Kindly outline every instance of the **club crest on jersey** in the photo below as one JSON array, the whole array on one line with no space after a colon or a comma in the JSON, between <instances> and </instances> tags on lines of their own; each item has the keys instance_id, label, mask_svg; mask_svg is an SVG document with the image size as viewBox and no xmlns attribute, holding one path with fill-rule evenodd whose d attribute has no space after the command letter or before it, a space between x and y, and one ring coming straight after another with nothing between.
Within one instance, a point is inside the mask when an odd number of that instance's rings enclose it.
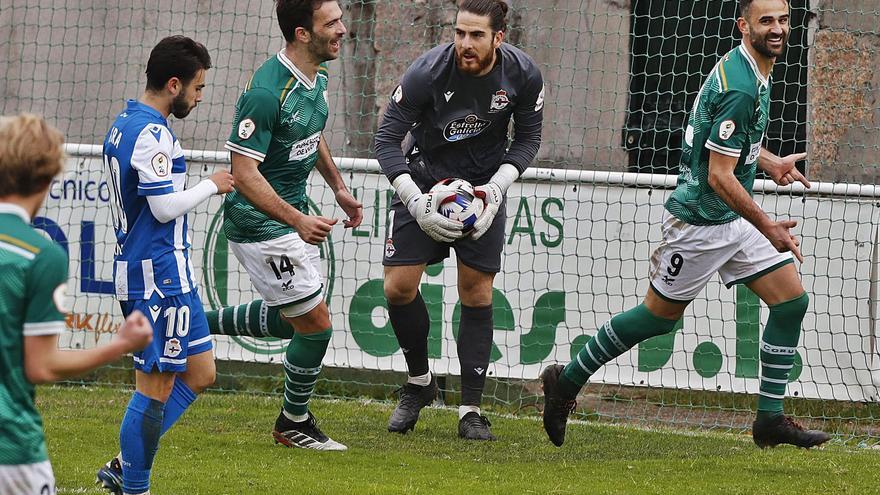
<instances>
[{"instance_id":1,"label":"club crest on jersey","mask_svg":"<svg viewBox=\"0 0 880 495\"><path fill-rule=\"evenodd\" d=\"M255 126L253 121L249 118L246 118L239 123L238 130L238 135L240 139L247 140L252 135L255 130Z\"/></svg>"},{"instance_id":2,"label":"club crest on jersey","mask_svg":"<svg viewBox=\"0 0 880 495\"><path fill-rule=\"evenodd\" d=\"M151 160L151 165L153 169L157 176L162 177L167 176L170 172L171 163L167 156L163 153L159 152Z\"/></svg>"},{"instance_id":3,"label":"club crest on jersey","mask_svg":"<svg viewBox=\"0 0 880 495\"><path fill-rule=\"evenodd\" d=\"M719 128L719 138L722 140L726 140L730 138L733 134L736 128L736 126L733 120L727 120L722 122Z\"/></svg>"},{"instance_id":4,"label":"club crest on jersey","mask_svg":"<svg viewBox=\"0 0 880 495\"><path fill-rule=\"evenodd\" d=\"M505 109L509 105L510 101L505 90L498 90L493 96L491 100L489 112L494 113L499 112Z\"/></svg>"},{"instance_id":5,"label":"club crest on jersey","mask_svg":"<svg viewBox=\"0 0 880 495\"><path fill-rule=\"evenodd\" d=\"M489 120L481 119L476 114L471 114L464 117L450 121L444 128L444 138L450 142L455 142L477 136L492 124Z\"/></svg>"},{"instance_id":6,"label":"club crest on jersey","mask_svg":"<svg viewBox=\"0 0 880 495\"><path fill-rule=\"evenodd\" d=\"M164 351L164 355L171 358L177 357L181 353L182 349L179 339L175 338L172 338L165 342Z\"/></svg>"}]
</instances>

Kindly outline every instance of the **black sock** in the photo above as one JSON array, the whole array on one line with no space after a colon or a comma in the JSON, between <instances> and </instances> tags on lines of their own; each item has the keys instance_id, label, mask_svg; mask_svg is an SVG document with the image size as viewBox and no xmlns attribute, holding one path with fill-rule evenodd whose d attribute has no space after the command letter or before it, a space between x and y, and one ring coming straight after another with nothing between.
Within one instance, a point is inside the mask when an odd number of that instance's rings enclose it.
<instances>
[{"instance_id":1,"label":"black sock","mask_svg":"<svg viewBox=\"0 0 880 495\"><path fill-rule=\"evenodd\" d=\"M462 304L457 347L461 370L462 405L480 406L493 340L493 310L491 305L482 307L469 307Z\"/></svg>"},{"instance_id":2,"label":"black sock","mask_svg":"<svg viewBox=\"0 0 880 495\"><path fill-rule=\"evenodd\" d=\"M390 320L399 344L403 350L410 376L419 376L427 374L429 370L428 363L428 348L427 343L430 327L429 313L419 291L416 296L410 303L403 305L388 304L388 311Z\"/></svg>"}]
</instances>

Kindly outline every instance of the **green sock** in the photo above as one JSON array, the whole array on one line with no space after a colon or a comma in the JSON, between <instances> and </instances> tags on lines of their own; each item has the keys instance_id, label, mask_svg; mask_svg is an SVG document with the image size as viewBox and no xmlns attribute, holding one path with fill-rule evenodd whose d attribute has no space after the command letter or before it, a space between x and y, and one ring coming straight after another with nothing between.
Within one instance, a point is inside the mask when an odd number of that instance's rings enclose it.
<instances>
[{"instance_id":1,"label":"green sock","mask_svg":"<svg viewBox=\"0 0 880 495\"><path fill-rule=\"evenodd\" d=\"M563 395L574 398L588 380L601 366L622 354L640 342L652 337L672 332L677 321L660 318L652 314L642 303L639 306L617 315L604 324L579 352L574 360L568 364L560 377L559 386Z\"/></svg>"},{"instance_id":2,"label":"green sock","mask_svg":"<svg viewBox=\"0 0 880 495\"><path fill-rule=\"evenodd\" d=\"M757 412L758 418L768 418L783 414L783 401L790 371L793 365L801 332L801 324L809 304L809 298L806 292L799 297L770 307L767 325L764 330L760 345L761 376Z\"/></svg>"},{"instance_id":3,"label":"green sock","mask_svg":"<svg viewBox=\"0 0 880 495\"><path fill-rule=\"evenodd\" d=\"M294 332L293 327L281 317L278 307L268 307L263 300L256 300L242 305L229 307L206 312L210 333L216 335L227 335L257 337L259 338L272 337L283 339L292 339Z\"/></svg>"},{"instance_id":4,"label":"green sock","mask_svg":"<svg viewBox=\"0 0 880 495\"><path fill-rule=\"evenodd\" d=\"M289 415L300 416L307 414L309 401L314 389L325 353L332 335L332 328L319 333L305 334L295 333L287 348L283 363L286 375L283 408Z\"/></svg>"}]
</instances>

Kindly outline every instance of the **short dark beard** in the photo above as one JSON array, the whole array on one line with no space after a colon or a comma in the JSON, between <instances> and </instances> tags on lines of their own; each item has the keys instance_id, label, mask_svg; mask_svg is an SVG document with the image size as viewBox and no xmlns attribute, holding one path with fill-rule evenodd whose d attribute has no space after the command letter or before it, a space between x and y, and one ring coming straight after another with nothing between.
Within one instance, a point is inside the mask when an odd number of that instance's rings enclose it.
<instances>
[{"instance_id":1,"label":"short dark beard","mask_svg":"<svg viewBox=\"0 0 880 495\"><path fill-rule=\"evenodd\" d=\"M337 55L330 54L328 45L335 39L332 37L323 38L312 32L312 38L308 45L308 50L314 61L319 64L328 61L336 59Z\"/></svg>"},{"instance_id":2,"label":"short dark beard","mask_svg":"<svg viewBox=\"0 0 880 495\"><path fill-rule=\"evenodd\" d=\"M469 69L464 66L462 57L456 49L455 54L456 63L459 70L467 74L474 75L480 74L488 68L493 62L494 50L490 51L485 58L478 58L477 63L477 69Z\"/></svg>"},{"instance_id":3,"label":"short dark beard","mask_svg":"<svg viewBox=\"0 0 880 495\"><path fill-rule=\"evenodd\" d=\"M775 53L768 47L768 38L771 36L769 32L762 38L749 37L753 47L757 52L769 58L775 58L781 56L784 52L786 47L789 34L788 32L783 32L782 39L782 45L779 53Z\"/></svg>"},{"instance_id":4,"label":"short dark beard","mask_svg":"<svg viewBox=\"0 0 880 495\"><path fill-rule=\"evenodd\" d=\"M175 118L180 119L184 119L191 112L194 106L190 107L186 100L186 92L182 92L173 98L171 106L171 113Z\"/></svg>"}]
</instances>

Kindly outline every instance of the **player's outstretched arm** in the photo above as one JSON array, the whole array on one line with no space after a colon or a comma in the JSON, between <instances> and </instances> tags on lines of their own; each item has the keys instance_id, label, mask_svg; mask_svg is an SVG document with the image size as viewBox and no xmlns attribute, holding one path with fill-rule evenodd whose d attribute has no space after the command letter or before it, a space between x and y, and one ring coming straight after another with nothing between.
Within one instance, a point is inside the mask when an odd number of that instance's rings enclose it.
<instances>
[{"instance_id":1,"label":"player's outstretched arm","mask_svg":"<svg viewBox=\"0 0 880 495\"><path fill-rule=\"evenodd\" d=\"M776 222L770 219L761 209L734 175L734 170L739 158L726 155L710 150L708 182L710 186L730 208L755 226L771 243L780 252L790 251L800 262L804 262L799 249L799 242L788 230L796 226L796 221L786 221Z\"/></svg>"},{"instance_id":2,"label":"player's outstretched arm","mask_svg":"<svg viewBox=\"0 0 880 495\"><path fill-rule=\"evenodd\" d=\"M117 334L110 343L87 350L58 350L58 335L24 336L24 360L26 377L32 383L36 384L52 382L79 375L111 362L130 352L141 350L151 342L153 335L153 330L146 317L138 311L134 311L121 325Z\"/></svg>"},{"instance_id":3,"label":"player's outstretched arm","mask_svg":"<svg viewBox=\"0 0 880 495\"><path fill-rule=\"evenodd\" d=\"M233 191L234 181L232 174L226 170L222 170L215 173L207 179L202 180L195 186L179 192L146 197L152 214L160 223L167 223L187 213L214 194L223 194Z\"/></svg>"},{"instance_id":4,"label":"player's outstretched arm","mask_svg":"<svg viewBox=\"0 0 880 495\"><path fill-rule=\"evenodd\" d=\"M252 204L269 216L278 221L294 228L305 242L313 244L318 244L326 239L337 220L323 217L306 215L283 200L275 191L258 169L259 164L257 160L233 151L231 155L232 159L232 170L237 190Z\"/></svg>"},{"instance_id":5,"label":"player's outstretched arm","mask_svg":"<svg viewBox=\"0 0 880 495\"><path fill-rule=\"evenodd\" d=\"M802 184L807 188L811 187L810 183L796 167L797 162L803 160L807 157L807 153L801 153L791 154L784 157L780 157L762 147L757 162L760 168L765 171L772 180L778 185L785 186L798 182Z\"/></svg>"},{"instance_id":6,"label":"player's outstretched arm","mask_svg":"<svg viewBox=\"0 0 880 495\"><path fill-rule=\"evenodd\" d=\"M345 228L353 228L357 227L361 224L363 216L363 206L348 190L337 167L332 158L329 147L322 133L318 149L318 159L316 163L316 168L333 191L337 202L349 218L343 221Z\"/></svg>"}]
</instances>

